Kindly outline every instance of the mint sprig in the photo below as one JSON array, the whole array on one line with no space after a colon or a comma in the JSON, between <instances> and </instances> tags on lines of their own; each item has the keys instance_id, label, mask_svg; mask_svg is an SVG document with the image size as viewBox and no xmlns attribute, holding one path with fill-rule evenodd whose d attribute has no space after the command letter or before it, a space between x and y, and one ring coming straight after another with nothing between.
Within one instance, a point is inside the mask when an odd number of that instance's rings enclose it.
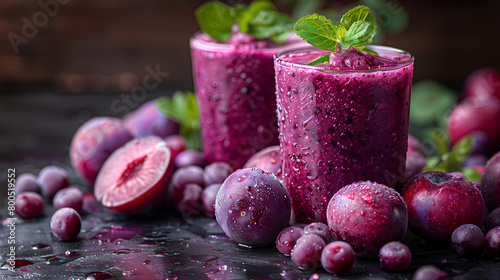
<instances>
[{"instance_id":1,"label":"mint sprig","mask_svg":"<svg viewBox=\"0 0 500 280\"><path fill-rule=\"evenodd\" d=\"M368 7L360 5L350 10L342 16L340 22L335 26L332 21L321 15L316 14L304 16L295 23L294 30L298 36L310 44L318 48L333 52L340 50L348 50L351 46L375 55L377 53L372 50L368 50L365 46L371 43L377 32L377 26L375 18ZM327 56L329 59L329 53L321 59L316 59L307 64L314 65L324 62Z\"/></svg>"},{"instance_id":2,"label":"mint sprig","mask_svg":"<svg viewBox=\"0 0 500 280\"><path fill-rule=\"evenodd\" d=\"M259 40L269 39L273 42L277 44L285 42L292 30L293 22L289 16L283 13L279 13L273 3L267 0L256 0L249 5L241 4L241 3L231 7L218 1L211 1L204 4L195 11L195 14L201 29L213 39L220 42L228 41L231 37L233 25L237 25L240 31L248 34Z\"/></svg>"},{"instance_id":3,"label":"mint sprig","mask_svg":"<svg viewBox=\"0 0 500 280\"><path fill-rule=\"evenodd\" d=\"M180 91L176 91L171 97L161 97L156 99L156 104L160 110L162 112L180 124L180 133L186 141L186 145L188 149L200 150L201 148L200 128L198 108L196 97L192 92L188 92L184 93Z\"/></svg>"}]
</instances>

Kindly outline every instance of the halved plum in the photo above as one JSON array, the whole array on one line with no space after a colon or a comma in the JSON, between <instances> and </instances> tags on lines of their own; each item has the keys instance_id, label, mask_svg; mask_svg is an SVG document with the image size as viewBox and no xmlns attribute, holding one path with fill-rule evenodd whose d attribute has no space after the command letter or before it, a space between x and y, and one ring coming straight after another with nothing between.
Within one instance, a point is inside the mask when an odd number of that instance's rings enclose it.
<instances>
[{"instance_id":1,"label":"halved plum","mask_svg":"<svg viewBox=\"0 0 500 280\"><path fill-rule=\"evenodd\" d=\"M165 141L157 136L147 136L145 137L133 139L117 150L107 159L97 177L94 192L97 199L105 207L119 213L130 214L145 212L159 202L164 196L173 171L173 167L171 161L171 152Z\"/></svg>"}]
</instances>

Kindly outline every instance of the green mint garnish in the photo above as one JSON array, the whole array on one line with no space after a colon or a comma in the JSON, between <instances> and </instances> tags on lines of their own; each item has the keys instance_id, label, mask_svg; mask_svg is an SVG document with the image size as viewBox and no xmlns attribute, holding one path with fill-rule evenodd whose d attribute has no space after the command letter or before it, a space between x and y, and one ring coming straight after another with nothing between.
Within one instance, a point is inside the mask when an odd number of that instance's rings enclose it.
<instances>
[{"instance_id":1,"label":"green mint garnish","mask_svg":"<svg viewBox=\"0 0 500 280\"><path fill-rule=\"evenodd\" d=\"M296 22L294 29L297 35L310 44L318 48L333 52L341 49L344 50L354 47L372 54L377 53L364 47L371 43L377 32L377 26L375 17L371 13L370 9L365 6L357 6L346 13L342 17L339 24L335 25L330 20L323 16L316 14L304 16ZM329 55L325 55L322 59L316 59L307 64L311 65L315 65L319 63L323 63Z\"/></svg>"},{"instance_id":2,"label":"green mint garnish","mask_svg":"<svg viewBox=\"0 0 500 280\"><path fill-rule=\"evenodd\" d=\"M180 124L180 133L184 138L188 149L200 150L201 148L199 116L197 103L195 95L191 92L184 93L180 91L176 91L171 97L161 97L156 100L156 104L160 110L162 112Z\"/></svg>"},{"instance_id":3,"label":"green mint garnish","mask_svg":"<svg viewBox=\"0 0 500 280\"><path fill-rule=\"evenodd\" d=\"M211 1L204 4L198 8L195 12L198 22L202 30L212 38L220 42L228 41L232 33L232 27L236 24L241 32L246 33L259 40L270 39L275 43L279 44L285 42L292 30L293 22L288 15L276 11L276 7L269 0L256 0L249 5L239 4L231 7L218 1Z\"/></svg>"}]
</instances>

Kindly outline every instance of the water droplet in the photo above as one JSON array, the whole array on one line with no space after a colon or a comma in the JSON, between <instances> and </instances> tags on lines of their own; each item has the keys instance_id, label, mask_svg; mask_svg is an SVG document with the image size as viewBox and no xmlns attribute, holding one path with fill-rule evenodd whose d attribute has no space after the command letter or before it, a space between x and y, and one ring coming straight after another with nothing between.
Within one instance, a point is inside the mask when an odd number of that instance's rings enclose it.
<instances>
[{"instance_id":1,"label":"water droplet","mask_svg":"<svg viewBox=\"0 0 500 280\"><path fill-rule=\"evenodd\" d=\"M142 263L145 265L152 263L151 262L151 260L146 260Z\"/></svg>"}]
</instances>

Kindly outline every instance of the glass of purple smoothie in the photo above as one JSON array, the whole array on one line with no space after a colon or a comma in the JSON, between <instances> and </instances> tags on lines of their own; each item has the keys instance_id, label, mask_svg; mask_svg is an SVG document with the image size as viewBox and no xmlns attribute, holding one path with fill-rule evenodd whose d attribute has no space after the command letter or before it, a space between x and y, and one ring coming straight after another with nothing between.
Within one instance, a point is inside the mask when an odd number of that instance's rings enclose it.
<instances>
[{"instance_id":1,"label":"glass of purple smoothie","mask_svg":"<svg viewBox=\"0 0 500 280\"><path fill-rule=\"evenodd\" d=\"M306 64L320 55L330 53L311 46L306 47L302 46L277 53L275 61L277 105L278 107L279 134L283 168L283 179L292 199L292 205L298 222L309 223L315 221L326 222L326 211L328 202L335 192L348 184L363 180L369 180L398 188L404 178L407 146L410 99L413 70L413 57L408 53L397 49L379 46L367 46L380 55L376 56L352 48L331 54L329 62L312 66Z\"/></svg>"},{"instance_id":2,"label":"glass of purple smoothie","mask_svg":"<svg viewBox=\"0 0 500 280\"><path fill-rule=\"evenodd\" d=\"M190 39L194 85L200 111L200 123L201 127L203 152L210 162L221 161L228 162L235 168L241 168L252 155L262 149L279 143L276 110L274 60L273 56L284 47L303 42L297 36L280 45L276 45L267 40L257 40L249 35L239 32L234 32L229 42L217 42L204 33L199 32Z\"/></svg>"}]
</instances>

